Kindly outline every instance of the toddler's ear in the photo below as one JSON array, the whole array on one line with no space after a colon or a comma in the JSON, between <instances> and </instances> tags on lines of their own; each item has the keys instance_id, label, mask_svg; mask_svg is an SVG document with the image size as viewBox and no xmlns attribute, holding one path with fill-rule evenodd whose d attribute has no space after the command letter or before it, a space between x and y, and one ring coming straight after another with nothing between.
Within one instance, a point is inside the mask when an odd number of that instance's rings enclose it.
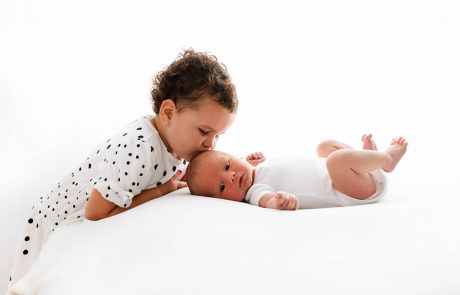
<instances>
[{"instance_id":1,"label":"toddler's ear","mask_svg":"<svg viewBox=\"0 0 460 295\"><path fill-rule=\"evenodd\" d=\"M161 104L159 113L160 117L163 122L169 122L169 121L172 117L173 114L176 110L176 105L173 100L169 99L165 99Z\"/></svg>"}]
</instances>

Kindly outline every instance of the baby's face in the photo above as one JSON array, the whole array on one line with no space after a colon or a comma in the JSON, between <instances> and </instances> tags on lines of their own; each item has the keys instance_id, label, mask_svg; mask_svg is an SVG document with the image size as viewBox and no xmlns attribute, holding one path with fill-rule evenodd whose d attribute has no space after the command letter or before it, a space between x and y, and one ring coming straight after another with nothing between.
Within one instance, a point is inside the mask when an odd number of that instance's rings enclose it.
<instances>
[{"instance_id":1,"label":"baby's face","mask_svg":"<svg viewBox=\"0 0 460 295\"><path fill-rule=\"evenodd\" d=\"M209 151L200 161L200 171L202 171L201 176L195 185L197 191L204 195L218 198L236 201L243 201L247 192L253 183L254 171L253 167L247 162L228 154L215 151Z\"/></svg>"}]
</instances>

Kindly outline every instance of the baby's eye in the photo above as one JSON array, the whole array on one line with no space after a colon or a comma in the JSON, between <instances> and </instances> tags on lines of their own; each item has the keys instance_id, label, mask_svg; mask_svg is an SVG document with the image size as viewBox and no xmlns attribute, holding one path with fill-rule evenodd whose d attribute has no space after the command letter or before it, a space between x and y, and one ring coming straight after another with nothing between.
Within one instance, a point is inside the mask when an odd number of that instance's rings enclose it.
<instances>
[{"instance_id":1,"label":"baby's eye","mask_svg":"<svg viewBox=\"0 0 460 295\"><path fill-rule=\"evenodd\" d=\"M225 189L225 185L224 182L221 182L219 186L220 193L221 191L222 193Z\"/></svg>"},{"instance_id":2,"label":"baby's eye","mask_svg":"<svg viewBox=\"0 0 460 295\"><path fill-rule=\"evenodd\" d=\"M200 128L199 127L199 131L202 135L206 135L210 132L208 131L206 131Z\"/></svg>"},{"instance_id":3,"label":"baby's eye","mask_svg":"<svg viewBox=\"0 0 460 295\"><path fill-rule=\"evenodd\" d=\"M226 161L224 169L226 172L230 167L230 160Z\"/></svg>"}]
</instances>

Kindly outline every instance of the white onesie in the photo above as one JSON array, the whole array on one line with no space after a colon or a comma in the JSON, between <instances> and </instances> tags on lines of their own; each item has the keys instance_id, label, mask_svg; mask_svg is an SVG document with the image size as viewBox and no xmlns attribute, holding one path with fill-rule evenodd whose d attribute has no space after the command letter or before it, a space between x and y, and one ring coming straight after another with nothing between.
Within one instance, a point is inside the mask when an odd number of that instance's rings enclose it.
<instances>
[{"instance_id":1,"label":"white onesie","mask_svg":"<svg viewBox=\"0 0 460 295\"><path fill-rule=\"evenodd\" d=\"M372 196L364 200L360 200L346 195L340 192L333 187L326 166L326 158L310 157L300 157L291 156L287 157L280 157L267 160L256 167L254 183L250 188L245 196L245 200L254 205L258 205L261 197L267 192L272 192L283 191L299 197L300 209L306 209L331 207L366 204L377 202L383 195L385 184L383 173L379 170L376 170L371 173L376 184L376 193Z\"/></svg>"}]
</instances>

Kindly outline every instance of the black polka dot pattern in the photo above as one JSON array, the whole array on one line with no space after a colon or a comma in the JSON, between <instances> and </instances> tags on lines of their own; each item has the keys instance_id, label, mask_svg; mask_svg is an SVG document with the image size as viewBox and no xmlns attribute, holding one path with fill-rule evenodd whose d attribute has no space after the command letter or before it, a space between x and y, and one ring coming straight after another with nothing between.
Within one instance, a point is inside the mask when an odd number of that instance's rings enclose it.
<instances>
[{"instance_id":1,"label":"black polka dot pattern","mask_svg":"<svg viewBox=\"0 0 460 295\"><path fill-rule=\"evenodd\" d=\"M168 152L148 117L144 117L129 124L125 129L96 147L88 157L56 185L48 194L41 196L32 209L32 214L25 218L26 224L26 230L21 239L22 245L19 249L20 253L17 257L25 257L22 259L31 259L39 253L42 241L46 236L44 232L49 233L68 221L83 219L85 208L92 190L96 189L108 200L123 208L130 207L132 198L145 189L157 187L168 181L178 169L185 170L185 161L176 159L173 155Z\"/></svg>"},{"instance_id":2,"label":"black polka dot pattern","mask_svg":"<svg viewBox=\"0 0 460 295\"><path fill-rule=\"evenodd\" d=\"M107 185L101 185L97 179L93 181L93 185L105 198L121 207L129 207L132 199L136 195L146 188L156 187L166 182L174 175L178 168L184 165L182 160L178 160L169 153L156 132L146 117L132 123L132 127L120 133L120 137L112 137L109 145L105 146L105 152L99 152L104 155L104 165L98 164L99 171L104 177L108 175ZM112 175L116 175L115 179Z\"/></svg>"}]
</instances>

